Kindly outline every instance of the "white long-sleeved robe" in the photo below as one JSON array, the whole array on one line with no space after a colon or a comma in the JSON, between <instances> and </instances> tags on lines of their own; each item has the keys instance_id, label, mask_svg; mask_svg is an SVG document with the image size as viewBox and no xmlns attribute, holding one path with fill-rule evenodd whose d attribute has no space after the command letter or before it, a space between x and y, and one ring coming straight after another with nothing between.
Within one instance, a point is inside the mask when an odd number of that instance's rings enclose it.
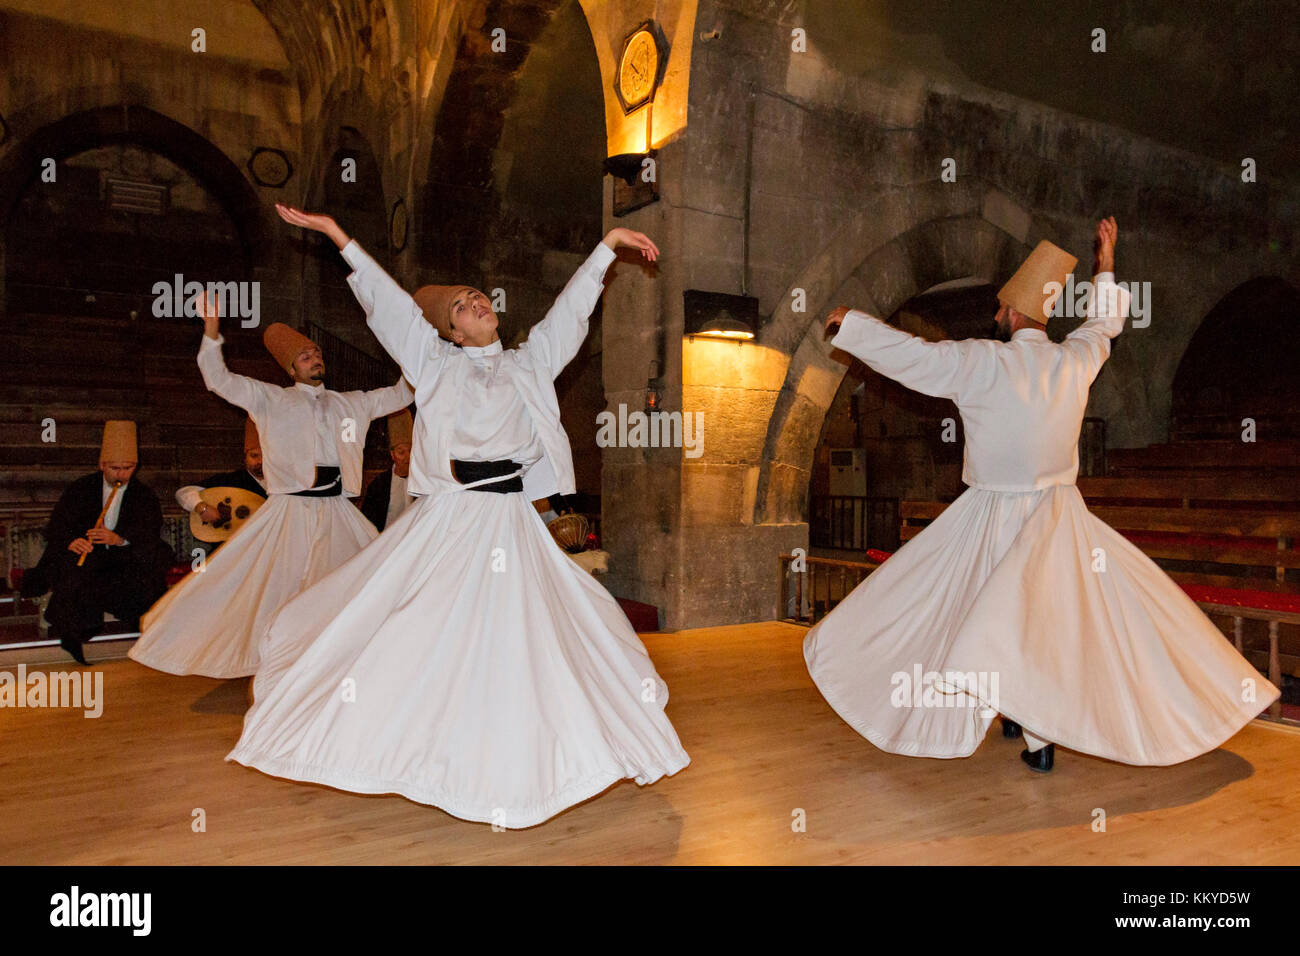
<instances>
[{"instance_id":1,"label":"white long-sleeved robe","mask_svg":"<svg viewBox=\"0 0 1300 956\"><path fill-rule=\"evenodd\" d=\"M263 473L269 499L205 565L179 582L141 618L141 635L129 655L140 663L169 673L228 678L255 674L260 661L259 645L276 610L361 550L379 533L348 499L360 494L365 436L371 421L407 406L414 393L403 377L393 386L367 391L338 392L297 382L286 388L228 371L219 348L225 339L203 337L197 360L207 388L248 412L257 427L263 451ZM300 497L292 493L313 488L317 464L339 467L344 493L328 497Z\"/></svg>"},{"instance_id":2,"label":"white long-sleeved robe","mask_svg":"<svg viewBox=\"0 0 1300 956\"><path fill-rule=\"evenodd\" d=\"M1021 329L1006 344L984 339L928 343L857 311L848 313L832 343L876 370L923 394L952 399L965 428L963 479L970 487L932 523L874 572L805 637L804 652L811 676L829 703L851 726L882 749L901 754L947 758L970 755L978 745L996 711L1022 724L1029 735L1079 751L1132 764L1172 764L1219 746L1275 699L1279 693L1248 664L1180 588L1138 549L1088 512L1077 489L1078 437L1091 387L1127 314L1127 293L1106 272L1096 277L1090 318L1058 345L1041 330Z\"/></svg>"},{"instance_id":3,"label":"white long-sleeved robe","mask_svg":"<svg viewBox=\"0 0 1300 956\"><path fill-rule=\"evenodd\" d=\"M354 240L341 253L355 271L347 279L366 314L369 327L415 387L415 400L420 413L414 421L408 492L416 496L460 490L450 468L454 416L471 367L464 350L442 340L411 299ZM530 329L526 342L503 353L500 374L507 377L519 392L539 437L542 456L523 474L524 490L530 500L575 492L572 452L561 418L553 380L576 355L587 335L589 316L603 289L602 278L616 254L601 242L573 275L544 318Z\"/></svg>"},{"instance_id":4,"label":"white long-sleeved robe","mask_svg":"<svg viewBox=\"0 0 1300 956\"><path fill-rule=\"evenodd\" d=\"M418 407L409 481L418 499L363 552L284 607L272 624L253 688L255 701L231 759L271 774L366 793L399 793L466 819L517 828L533 826L627 777L646 785L690 763L665 712L668 690L617 602L557 546L529 500L572 485L572 465L551 381L580 346L613 252L598 245L520 348L451 346L439 339L410 297L354 244L343 252L357 270L349 280L377 335L416 383ZM525 467L522 493L472 491L451 479L449 459L510 460Z\"/></svg>"}]
</instances>

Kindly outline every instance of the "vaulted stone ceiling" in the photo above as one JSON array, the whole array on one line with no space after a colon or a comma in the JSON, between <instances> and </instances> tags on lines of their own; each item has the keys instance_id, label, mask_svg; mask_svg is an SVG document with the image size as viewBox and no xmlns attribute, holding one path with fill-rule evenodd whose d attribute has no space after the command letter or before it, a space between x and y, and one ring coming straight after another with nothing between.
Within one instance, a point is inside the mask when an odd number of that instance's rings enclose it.
<instances>
[{"instance_id":1,"label":"vaulted stone ceiling","mask_svg":"<svg viewBox=\"0 0 1300 956\"><path fill-rule=\"evenodd\" d=\"M482 21L485 0L252 0L280 38L289 59L296 69L304 120L304 152L310 156L320 151L328 132L310 127L310 118L330 112L331 101L345 94L365 96L377 127L391 131L390 150L411 150L403 159L407 181L427 163L434 119L457 45L468 24Z\"/></svg>"},{"instance_id":2,"label":"vaulted stone ceiling","mask_svg":"<svg viewBox=\"0 0 1300 956\"><path fill-rule=\"evenodd\" d=\"M415 94L417 89L420 44L454 16L473 12L477 0L317 0L305 3L300 0L251 0L275 30L299 76L306 102L313 89L330 89L335 78L367 72L391 78Z\"/></svg>"},{"instance_id":3,"label":"vaulted stone ceiling","mask_svg":"<svg viewBox=\"0 0 1300 956\"><path fill-rule=\"evenodd\" d=\"M1214 3L1151 2L1147 0L1071 0L1066 4L1033 0L786 0L788 19L808 29L808 43L846 72L879 75L894 70L918 69L930 76L965 80L1124 129L1236 167L1245 156L1256 159L1262 175L1300 180L1300 145L1295 118L1294 91L1300 82L1300 5L1276 0L1224 0ZM1105 30L1106 53L1093 52L1093 30Z\"/></svg>"},{"instance_id":4,"label":"vaulted stone ceiling","mask_svg":"<svg viewBox=\"0 0 1300 956\"><path fill-rule=\"evenodd\" d=\"M427 176L425 216L445 220L453 218L462 226L453 234L430 225L425 231L429 239L425 261L449 268L453 274L470 275L479 267L495 197L493 193L494 154L504 128L507 111L515 95L518 78L535 41L551 21L563 0L530 0L526 2L491 0L482 12L484 29L468 31L461 39L435 129L435 141ZM492 52L489 28L501 25L510 39L504 53Z\"/></svg>"}]
</instances>

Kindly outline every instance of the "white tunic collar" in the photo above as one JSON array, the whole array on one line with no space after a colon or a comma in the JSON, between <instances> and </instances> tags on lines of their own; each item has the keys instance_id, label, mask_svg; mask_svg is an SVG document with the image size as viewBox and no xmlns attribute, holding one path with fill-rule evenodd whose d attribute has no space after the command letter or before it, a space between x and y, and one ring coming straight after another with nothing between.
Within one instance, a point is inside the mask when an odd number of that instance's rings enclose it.
<instances>
[{"instance_id":1,"label":"white tunic collar","mask_svg":"<svg viewBox=\"0 0 1300 956\"><path fill-rule=\"evenodd\" d=\"M301 382L295 382L295 386L308 392L314 395L320 395L325 389L324 383L313 385Z\"/></svg>"},{"instance_id":2,"label":"white tunic collar","mask_svg":"<svg viewBox=\"0 0 1300 956\"><path fill-rule=\"evenodd\" d=\"M1047 340L1048 336L1044 330L1029 328L1023 328L1012 334L1012 340L1026 339L1027 340Z\"/></svg>"},{"instance_id":3,"label":"white tunic collar","mask_svg":"<svg viewBox=\"0 0 1300 956\"><path fill-rule=\"evenodd\" d=\"M499 338L487 346L480 347L468 346L462 347L465 354L471 358L484 357L500 354L503 350L503 346L502 342Z\"/></svg>"}]
</instances>

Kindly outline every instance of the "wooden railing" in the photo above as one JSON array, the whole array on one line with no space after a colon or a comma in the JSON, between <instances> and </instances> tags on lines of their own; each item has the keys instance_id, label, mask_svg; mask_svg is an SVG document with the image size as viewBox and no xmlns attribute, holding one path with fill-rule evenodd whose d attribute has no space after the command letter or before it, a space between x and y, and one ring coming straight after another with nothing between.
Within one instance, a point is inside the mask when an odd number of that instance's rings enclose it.
<instances>
[{"instance_id":1,"label":"wooden railing","mask_svg":"<svg viewBox=\"0 0 1300 956\"><path fill-rule=\"evenodd\" d=\"M1269 643L1267 655L1267 678L1280 690L1283 686L1283 672L1279 630L1281 624L1300 625L1300 614L1268 609L1261 609L1197 601L1200 608L1208 615L1220 615L1230 617L1233 623L1233 639L1235 648L1243 657L1247 656L1243 635L1243 620L1247 619L1267 622ZM1275 720L1283 720L1282 702L1280 698L1269 707L1267 718Z\"/></svg>"},{"instance_id":2,"label":"wooden railing","mask_svg":"<svg viewBox=\"0 0 1300 956\"><path fill-rule=\"evenodd\" d=\"M779 556L780 573L778 619L796 623L812 625L824 617L880 564L869 562L856 562L787 553Z\"/></svg>"},{"instance_id":3,"label":"wooden railing","mask_svg":"<svg viewBox=\"0 0 1300 956\"><path fill-rule=\"evenodd\" d=\"M811 502L810 546L832 549L864 551L869 548L892 550L898 547L899 503L898 498L833 495L813 498Z\"/></svg>"}]
</instances>

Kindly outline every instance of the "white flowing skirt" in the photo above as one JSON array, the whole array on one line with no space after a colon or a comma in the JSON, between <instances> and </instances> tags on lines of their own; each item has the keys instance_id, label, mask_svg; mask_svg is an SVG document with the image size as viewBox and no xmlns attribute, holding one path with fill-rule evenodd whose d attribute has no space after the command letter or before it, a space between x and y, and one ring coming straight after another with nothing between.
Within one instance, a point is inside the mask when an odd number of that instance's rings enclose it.
<instances>
[{"instance_id":1,"label":"white flowing skirt","mask_svg":"<svg viewBox=\"0 0 1300 956\"><path fill-rule=\"evenodd\" d=\"M204 570L192 572L168 591L141 619L141 635L128 655L142 664L174 675L195 674L222 679L252 675L259 667L258 644L280 606L361 551L379 532L344 496L314 497L275 494L207 561Z\"/></svg>"},{"instance_id":2,"label":"white flowing skirt","mask_svg":"<svg viewBox=\"0 0 1300 956\"><path fill-rule=\"evenodd\" d=\"M664 710L669 693L616 600L557 546L524 495L468 491L420 498L366 550L282 609L269 631L241 739L228 758L273 775L364 793L396 793L467 819L517 829L535 825L627 778L646 785L690 763Z\"/></svg>"},{"instance_id":3,"label":"white flowing skirt","mask_svg":"<svg viewBox=\"0 0 1300 956\"><path fill-rule=\"evenodd\" d=\"M1135 765L1167 765L1187 760L1218 747L1280 695L1239 653L1187 595L1142 552L1088 511L1075 485L1018 493L968 489L928 527L876 570L807 635L803 648L810 675L832 708L857 731L884 751L950 759L974 752L996 711L1019 723L1035 736L1084 753Z\"/></svg>"}]
</instances>

